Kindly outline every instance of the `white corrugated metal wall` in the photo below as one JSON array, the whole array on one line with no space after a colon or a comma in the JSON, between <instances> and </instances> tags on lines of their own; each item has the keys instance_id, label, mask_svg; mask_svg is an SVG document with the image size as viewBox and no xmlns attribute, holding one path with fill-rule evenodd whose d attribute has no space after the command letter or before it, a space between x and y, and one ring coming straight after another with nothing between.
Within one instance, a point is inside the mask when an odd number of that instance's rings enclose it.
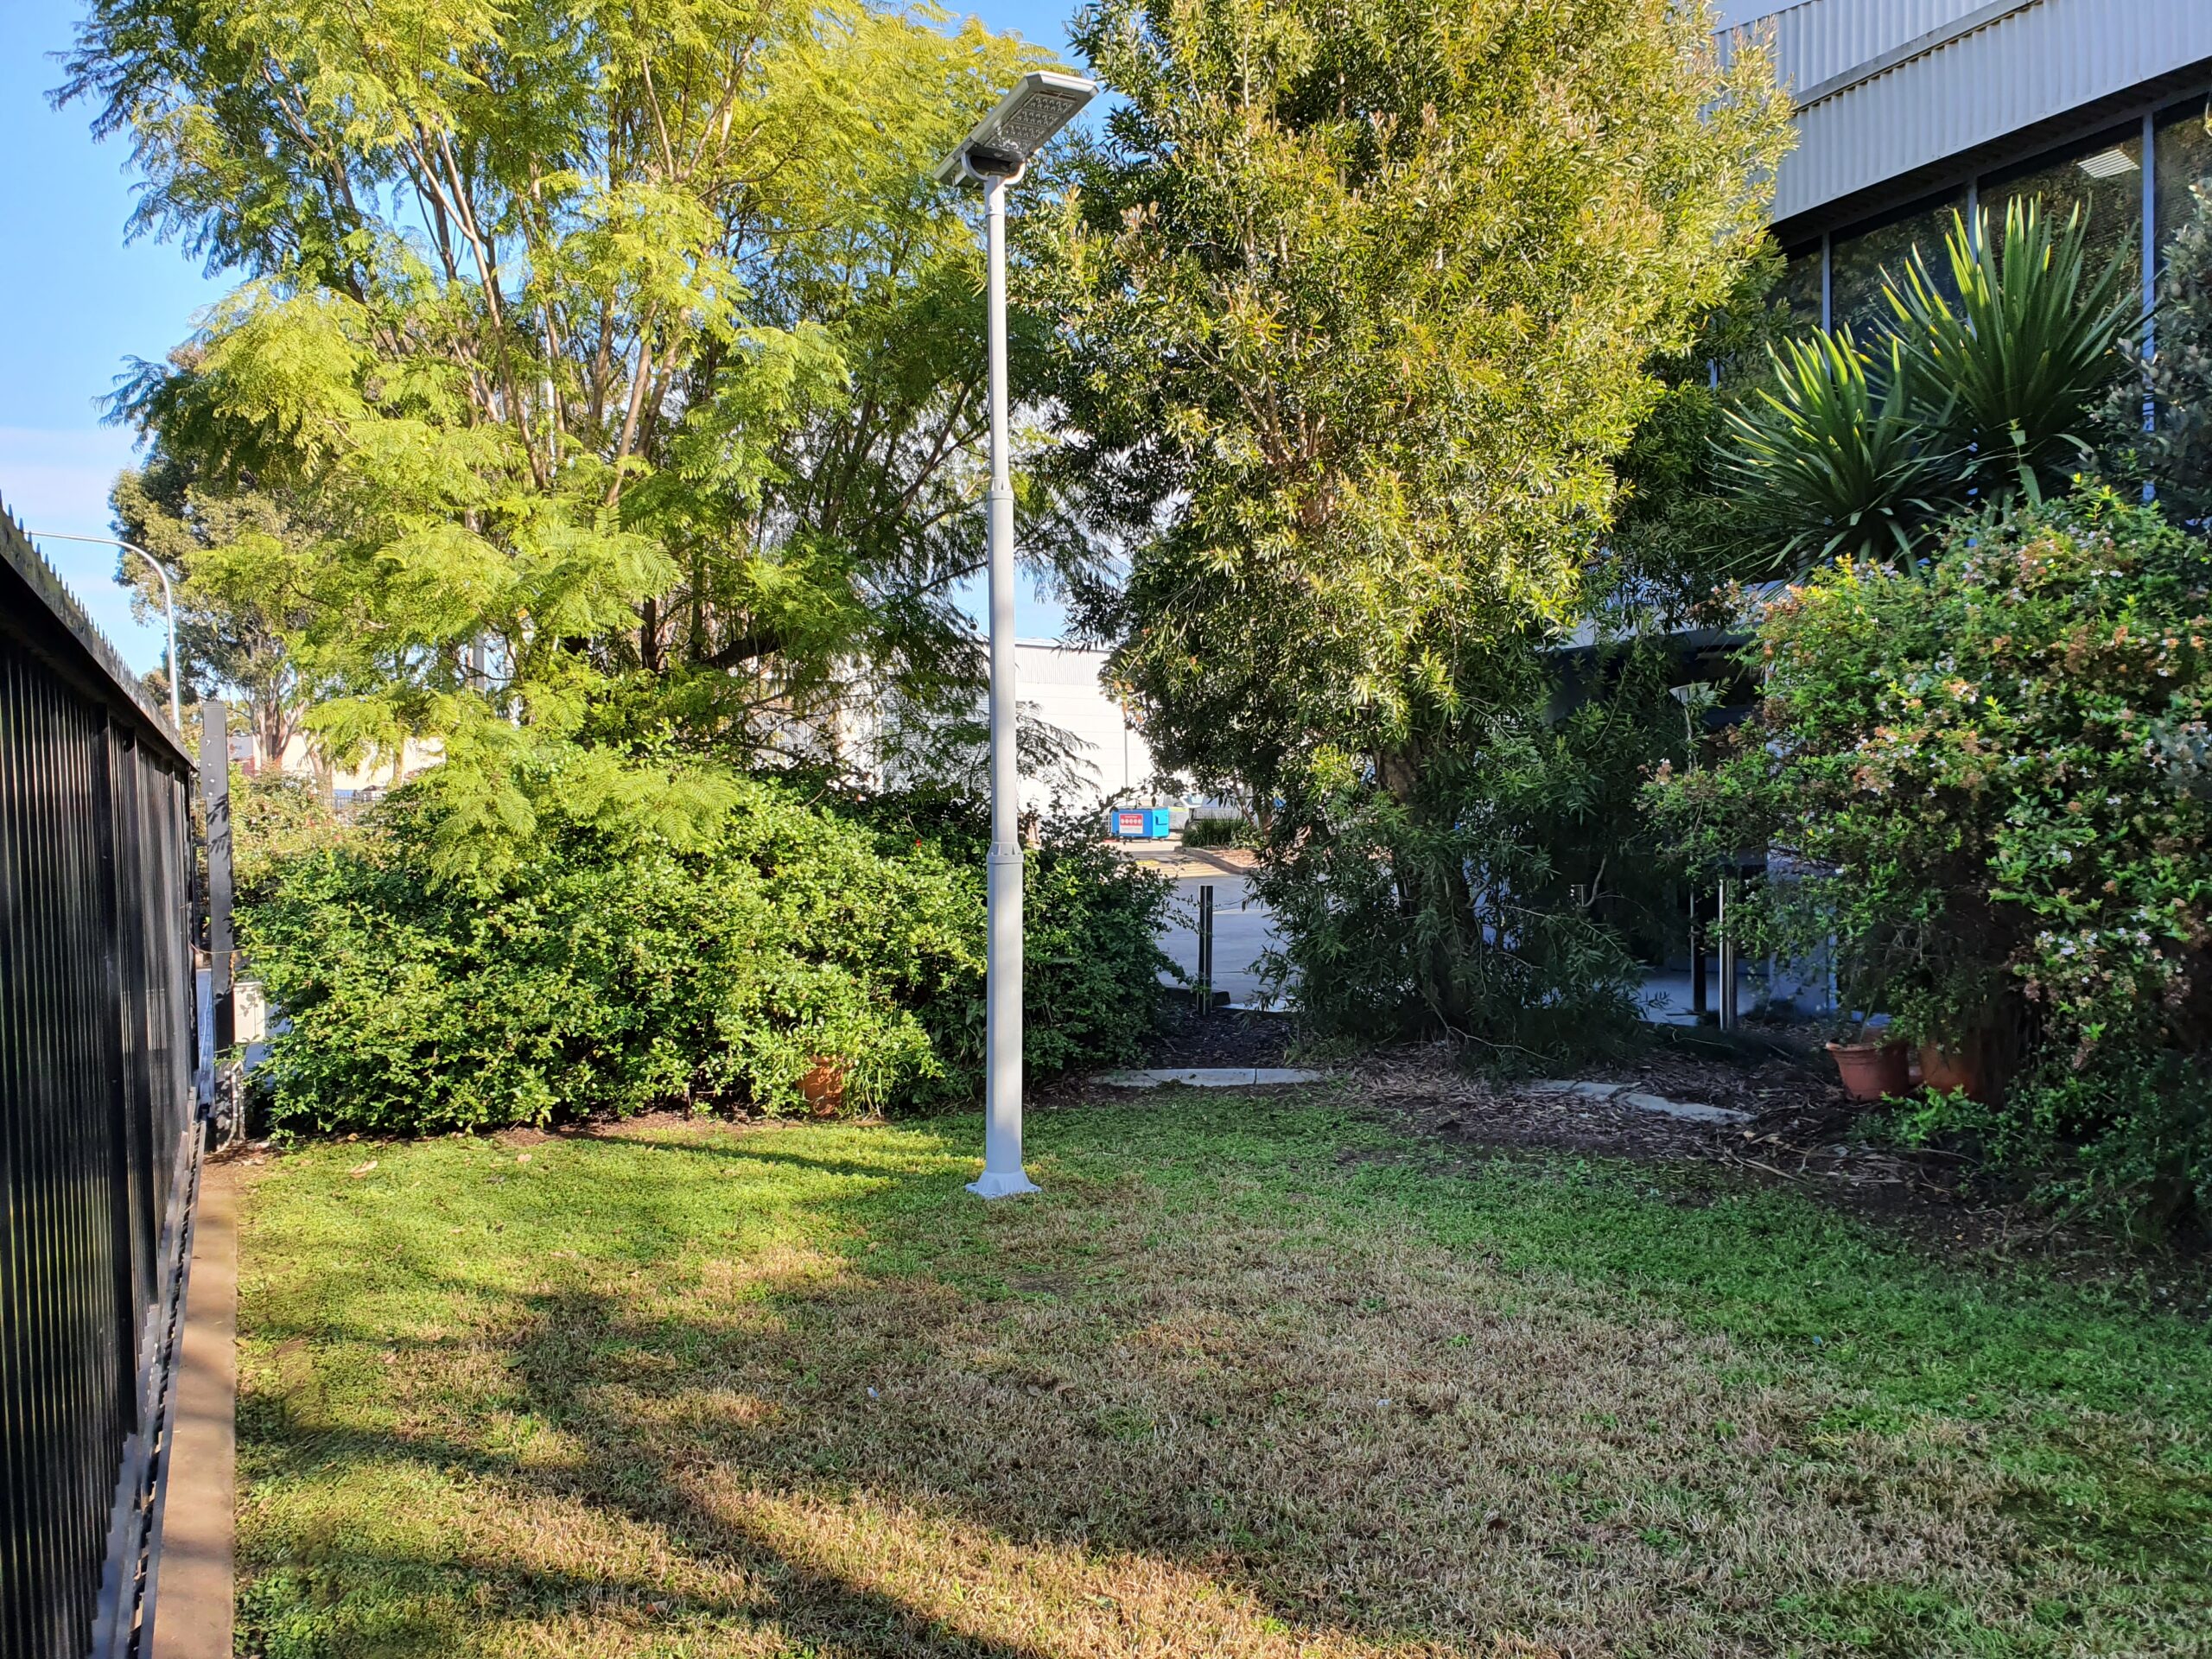
<instances>
[{"instance_id":1,"label":"white corrugated metal wall","mask_svg":"<svg viewBox=\"0 0 2212 1659\"><path fill-rule=\"evenodd\" d=\"M2212 57L2212 0L1803 0L1783 9L1740 4L1721 8L1725 47L1744 30L1771 32L1779 76L1801 99L1799 145L1779 170L1773 215L1784 220L2037 125Z\"/></svg>"},{"instance_id":2,"label":"white corrugated metal wall","mask_svg":"<svg viewBox=\"0 0 2212 1659\"><path fill-rule=\"evenodd\" d=\"M1769 2L1719 8L1721 25L1771 35L1778 80L1794 91L1802 92L1985 8L1988 0L1801 0L1798 4L1777 7Z\"/></svg>"}]
</instances>

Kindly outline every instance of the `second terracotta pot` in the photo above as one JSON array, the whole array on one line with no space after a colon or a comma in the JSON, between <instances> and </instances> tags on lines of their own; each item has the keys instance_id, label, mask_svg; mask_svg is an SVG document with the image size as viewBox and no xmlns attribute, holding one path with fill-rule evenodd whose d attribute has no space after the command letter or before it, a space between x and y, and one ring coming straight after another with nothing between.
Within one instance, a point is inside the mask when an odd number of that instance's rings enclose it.
<instances>
[{"instance_id":1,"label":"second terracotta pot","mask_svg":"<svg viewBox=\"0 0 2212 1659\"><path fill-rule=\"evenodd\" d=\"M1957 1051L1948 1051L1933 1043L1923 1044L1919 1052L1922 1081L1926 1089L1937 1092L1961 1091L1976 1103L1992 1104L1994 1091L1986 1044L1977 1039L1969 1041Z\"/></svg>"}]
</instances>

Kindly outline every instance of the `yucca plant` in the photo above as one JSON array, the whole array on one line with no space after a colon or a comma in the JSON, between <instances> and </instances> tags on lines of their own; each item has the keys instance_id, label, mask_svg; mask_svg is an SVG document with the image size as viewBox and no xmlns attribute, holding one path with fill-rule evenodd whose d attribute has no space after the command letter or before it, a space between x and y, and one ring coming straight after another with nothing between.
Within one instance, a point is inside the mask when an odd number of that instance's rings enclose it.
<instances>
[{"instance_id":1,"label":"yucca plant","mask_svg":"<svg viewBox=\"0 0 2212 1659\"><path fill-rule=\"evenodd\" d=\"M1784 566L1797 573L1838 557L1891 559L1914 569L1942 521L1957 511L2058 493L2092 461L2101 404L2127 365L2121 345L2141 315L2126 296L2124 265L2116 258L2094 277L2087 275L2086 222L2077 209L2056 232L2033 200L2008 205L2001 241L1955 214L1944 251L1961 297L1955 303L1934 283L1926 257L1916 247L1901 280L1885 276L1884 292L1898 324L1878 358L1846 332L1823 332L1773 352L1775 381L1731 416L1724 465L1739 521Z\"/></svg>"},{"instance_id":2,"label":"yucca plant","mask_svg":"<svg viewBox=\"0 0 2212 1659\"><path fill-rule=\"evenodd\" d=\"M1897 342L1887 342L1887 362L1878 366L1847 329L1783 343L1772 352L1775 384L1727 416L1733 446L1724 457L1737 508L1781 561L1798 570L1839 557L1894 559L1909 567L1949 503L1954 458L1932 444Z\"/></svg>"},{"instance_id":3,"label":"yucca plant","mask_svg":"<svg viewBox=\"0 0 2212 1659\"><path fill-rule=\"evenodd\" d=\"M1962 458L1961 490L1983 503L2021 497L2032 505L2063 490L2093 460L2099 410L2126 364L2122 342L2141 325L2142 308L2128 290L2126 269L2117 256L2094 276L2088 271L2087 219L2077 207L2055 232L2035 198L2008 203L2001 239L1993 239L1984 214L1972 234L1957 214L1943 250L1959 299L1955 302L1932 281L1925 253L1916 246L1900 284L1885 282L1885 295L1897 319L1909 388L1916 391L1914 416L1927 428L1930 446Z\"/></svg>"}]
</instances>

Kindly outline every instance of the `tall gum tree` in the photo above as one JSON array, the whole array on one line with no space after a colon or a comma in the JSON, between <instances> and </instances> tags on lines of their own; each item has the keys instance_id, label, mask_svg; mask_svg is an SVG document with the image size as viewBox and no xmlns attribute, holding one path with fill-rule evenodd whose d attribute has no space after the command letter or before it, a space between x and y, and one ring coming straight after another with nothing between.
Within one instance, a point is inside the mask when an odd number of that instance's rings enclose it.
<instances>
[{"instance_id":1,"label":"tall gum tree","mask_svg":"<svg viewBox=\"0 0 2212 1659\"><path fill-rule=\"evenodd\" d=\"M1074 432L1058 463L1082 481L1095 535L1128 552L1127 582L1088 591L1087 612L1148 715L1147 735L1167 762L1285 803L1271 828L1268 859L1280 882L1363 825L1359 869L1381 866L1407 927L1405 958L1380 975L1371 1001L1412 1007L1418 1023L1463 1031L1478 1021L1484 958L1515 951L1516 925L1490 906L1508 881L1463 842L1492 723L1542 697L1540 646L1577 614L1583 569L1603 544L1619 490L1615 462L1662 389L1649 365L1690 344L1702 315L1725 299L1763 232L1767 181L1788 140L1787 108L1756 45L1720 63L1707 7L1678 0L1105 0L1081 14L1075 38L1119 100L1060 223L1058 258L1038 269L1065 323L1058 391ZM1327 952L1309 931L1301 948L1309 982Z\"/></svg>"}]
</instances>

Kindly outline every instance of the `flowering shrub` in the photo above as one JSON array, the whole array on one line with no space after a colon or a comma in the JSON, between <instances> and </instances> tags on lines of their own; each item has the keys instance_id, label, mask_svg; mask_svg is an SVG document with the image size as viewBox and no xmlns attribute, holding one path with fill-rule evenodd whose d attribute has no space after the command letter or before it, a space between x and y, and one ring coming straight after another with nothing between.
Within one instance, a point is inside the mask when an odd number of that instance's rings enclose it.
<instances>
[{"instance_id":1,"label":"flowering shrub","mask_svg":"<svg viewBox=\"0 0 2212 1659\"><path fill-rule=\"evenodd\" d=\"M1770 886L1765 942L1801 947L1833 931L1859 1006L1888 1007L1908 1036L1953 1045L2000 1026L2018 1033L2021 1074L2001 1112L1944 1101L1916 1121L1920 1130L1972 1128L1999 1157L2063 1166L2069 1195L2102 1205L2212 1211L2212 1084L2203 1074L2212 1020L2212 569L2203 546L2107 490L2086 487L2063 503L1955 526L1937 556L1918 574L1843 562L1791 590L1768 612L1751 654L1766 683L1761 717L1713 766L1660 780L1657 804L1687 848L1712 854L1751 845L1786 849L1817 872L1802 882Z\"/></svg>"}]
</instances>

